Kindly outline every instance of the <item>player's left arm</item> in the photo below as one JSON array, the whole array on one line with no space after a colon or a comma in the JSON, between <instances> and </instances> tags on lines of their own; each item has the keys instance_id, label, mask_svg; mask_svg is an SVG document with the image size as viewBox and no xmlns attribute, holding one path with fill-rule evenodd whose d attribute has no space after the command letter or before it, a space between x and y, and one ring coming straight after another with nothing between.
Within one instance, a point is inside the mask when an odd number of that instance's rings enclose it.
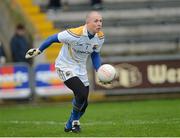
<instances>
[{"instance_id":1,"label":"player's left arm","mask_svg":"<svg viewBox=\"0 0 180 138\"><path fill-rule=\"evenodd\" d=\"M99 52L95 52L95 50L91 55L91 57L94 69L97 71L101 65L101 58Z\"/></svg>"},{"instance_id":2,"label":"player's left arm","mask_svg":"<svg viewBox=\"0 0 180 138\"><path fill-rule=\"evenodd\" d=\"M97 71L98 71L98 70L101 65L101 59L100 52L102 45L103 47L104 40L104 36L103 39L99 39L98 44L98 45L95 50L91 53L91 57L94 69Z\"/></svg>"}]
</instances>

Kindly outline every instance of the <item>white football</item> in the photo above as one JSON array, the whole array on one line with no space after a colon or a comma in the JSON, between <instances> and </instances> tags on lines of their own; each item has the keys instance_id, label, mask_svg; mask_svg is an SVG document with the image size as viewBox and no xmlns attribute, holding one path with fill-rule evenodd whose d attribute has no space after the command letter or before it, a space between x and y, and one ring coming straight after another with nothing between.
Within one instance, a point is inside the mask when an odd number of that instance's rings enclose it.
<instances>
[{"instance_id":1,"label":"white football","mask_svg":"<svg viewBox=\"0 0 180 138\"><path fill-rule=\"evenodd\" d=\"M101 65L97 72L97 76L100 81L105 82L110 82L115 78L116 72L115 68L111 65L109 64L103 64L105 65Z\"/></svg>"}]
</instances>

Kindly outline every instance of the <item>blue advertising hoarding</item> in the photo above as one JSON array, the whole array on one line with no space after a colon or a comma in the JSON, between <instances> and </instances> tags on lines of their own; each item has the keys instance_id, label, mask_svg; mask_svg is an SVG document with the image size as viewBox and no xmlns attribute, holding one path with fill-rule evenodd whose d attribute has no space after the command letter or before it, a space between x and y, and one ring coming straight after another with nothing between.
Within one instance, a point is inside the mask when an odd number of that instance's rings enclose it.
<instances>
[{"instance_id":1,"label":"blue advertising hoarding","mask_svg":"<svg viewBox=\"0 0 180 138\"><path fill-rule=\"evenodd\" d=\"M13 98L26 98L30 96L31 92L29 80L29 69L28 65L24 64L17 64L13 65L6 65L0 66L0 99Z\"/></svg>"},{"instance_id":2,"label":"blue advertising hoarding","mask_svg":"<svg viewBox=\"0 0 180 138\"><path fill-rule=\"evenodd\" d=\"M54 64L40 64L35 67L35 80L36 94L40 96L49 96L65 94L70 94L71 92L64 84L59 78L57 74L55 69Z\"/></svg>"}]
</instances>

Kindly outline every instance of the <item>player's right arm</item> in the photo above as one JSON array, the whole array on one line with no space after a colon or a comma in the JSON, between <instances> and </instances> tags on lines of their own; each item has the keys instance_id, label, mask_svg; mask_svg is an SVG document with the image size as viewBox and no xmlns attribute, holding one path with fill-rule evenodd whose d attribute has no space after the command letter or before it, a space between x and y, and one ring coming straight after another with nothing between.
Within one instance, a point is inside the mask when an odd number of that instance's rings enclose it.
<instances>
[{"instance_id":1,"label":"player's right arm","mask_svg":"<svg viewBox=\"0 0 180 138\"><path fill-rule=\"evenodd\" d=\"M58 34L54 34L56 35L53 35L49 37L43 42L39 48L33 48L29 50L27 51L29 52L27 52L25 57L27 58L31 58L36 56L40 54L53 43L58 42L59 42L58 38Z\"/></svg>"},{"instance_id":2,"label":"player's right arm","mask_svg":"<svg viewBox=\"0 0 180 138\"><path fill-rule=\"evenodd\" d=\"M75 38L67 32L67 30L66 30L64 31L63 31L57 34L53 35L49 37L43 42L39 48L34 48L27 51L29 52L27 52L25 57L27 58L31 58L36 56L40 54L53 43L57 43L55 42L62 43L69 43L67 44L71 43L71 41Z\"/></svg>"}]
</instances>

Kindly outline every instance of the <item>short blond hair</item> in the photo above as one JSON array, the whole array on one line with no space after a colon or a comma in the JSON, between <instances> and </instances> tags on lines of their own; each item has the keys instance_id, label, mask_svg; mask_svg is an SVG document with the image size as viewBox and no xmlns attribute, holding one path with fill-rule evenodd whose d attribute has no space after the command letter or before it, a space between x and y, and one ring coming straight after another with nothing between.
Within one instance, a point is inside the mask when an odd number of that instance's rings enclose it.
<instances>
[{"instance_id":1,"label":"short blond hair","mask_svg":"<svg viewBox=\"0 0 180 138\"><path fill-rule=\"evenodd\" d=\"M100 15L101 16L100 12L96 11L93 11L89 12L86 16L86 23L88 23L91 17L95 15Z\"/></svg>"}]
</instances>

